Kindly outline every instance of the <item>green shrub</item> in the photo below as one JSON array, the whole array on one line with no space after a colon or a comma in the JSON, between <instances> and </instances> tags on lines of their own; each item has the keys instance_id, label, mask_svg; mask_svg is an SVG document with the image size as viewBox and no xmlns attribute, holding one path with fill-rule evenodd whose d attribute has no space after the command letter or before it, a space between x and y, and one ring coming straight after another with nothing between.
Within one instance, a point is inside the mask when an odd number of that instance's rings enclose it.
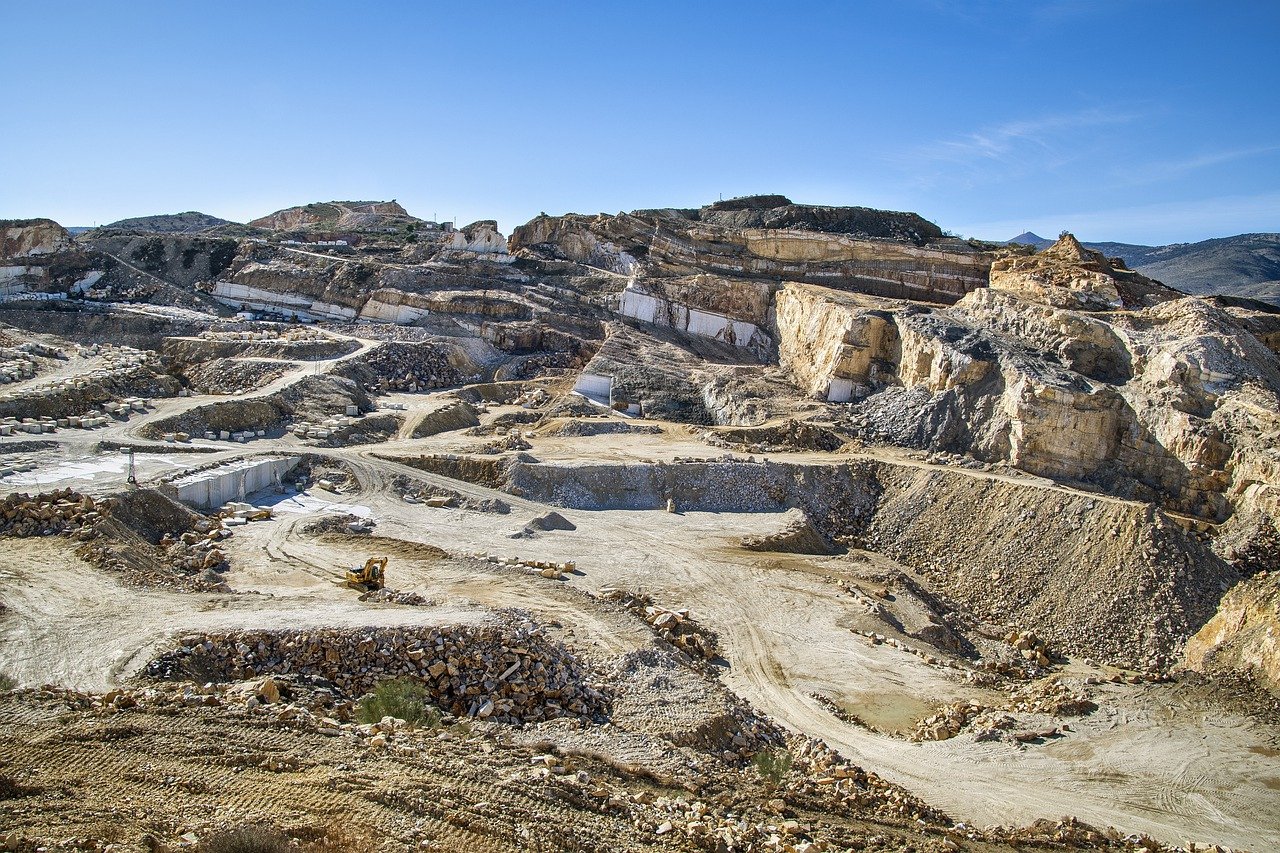
<instances>
[{"instance_id":1,"label":"green shrub","mask_svg":"<svg viewBox=\"0 0 1280 853\"><path fill-rule=\"evenodd\" d=\"M408 678L398 678L384 681L361 700L357 708L357 718L364 723L376 723L386 716L402 719L411 725L432 728L440 726L442 716L439 710L429 704L427 691L421 683Z\"/></svg>"},{"instance_id":2,"label":"green shrub","mask_svg":"<svg viewBox=\"0 0 1280 853\"><path fill-rule=\"evenodd\" d=\"M0 673L0 692L5 692L13 689L16 685L16 681L7 675Z\"/></svg>"},{"instance_id":3,"label":"green shrub","mask_svg":"<svg viewBox=\"0 0 1280 853\"><path fill-rule=\"evenodd\" d=\"M757 753L753 760L753 765L762 778L772 788L778 787L794 762L794 756L784 748L770 748Z\"/></svg>"},{"instance_id":4,"label":"green shrub","mask_svg":"<svg viewBox=\"0 0 1280 853\"><path fill-rule=\"evenodd\" d=\"M291 849L289 837L271 828L259 826L245 826L214 835L202 841L199 847L200 853L284 853Z\"/></svg>"}]
</instances>

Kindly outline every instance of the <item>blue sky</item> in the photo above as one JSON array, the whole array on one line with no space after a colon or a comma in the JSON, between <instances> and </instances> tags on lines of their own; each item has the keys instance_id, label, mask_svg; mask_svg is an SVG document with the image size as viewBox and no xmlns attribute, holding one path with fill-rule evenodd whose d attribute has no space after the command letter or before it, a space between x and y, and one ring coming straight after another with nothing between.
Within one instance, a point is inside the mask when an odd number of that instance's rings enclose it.
<instances>
[{"instance_id":1,"label":"blue sky","mask_svg":"<svg viewBox=\"0 0 1280 853\"><path fill-rule=\"evenodd\" d=\"M194 209L241 221L309 200L396 198L417 216L465 221L495 217L505 232L539 213L611 212L646 207L695 207L719 197L778 191L797 201L913 210L956 233L1002 240L1028 228L1048 237L1068 228L1083 239L1162 243L1280 229L1280 2L942 2L935 0L868 2L434 3L0 2L6 109L0 141L0 217L48 216L68 225L91 225L129 216Z\"/></svg>"}]
</instances>

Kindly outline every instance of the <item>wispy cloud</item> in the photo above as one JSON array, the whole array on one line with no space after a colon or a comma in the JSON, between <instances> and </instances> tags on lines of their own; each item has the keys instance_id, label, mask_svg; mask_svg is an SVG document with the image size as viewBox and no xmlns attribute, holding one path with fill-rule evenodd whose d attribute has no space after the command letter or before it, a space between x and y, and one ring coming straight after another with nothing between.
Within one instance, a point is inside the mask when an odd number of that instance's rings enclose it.
<instances>
[{"instance_id":1,"label":"wispy cloud","mask_svg":"<svg viewBox=\"0 0 1280 853\"><path fill-rule=\"evenodd\" d=\"M886 156L887 161L907 174L907 183L919 189L933 188L943 183L968 189L982 183L1061 168L1084 157L1093 146L1081 143L1080 134L1101 128L1133 122L1142 117L1140 113L1114 109L1092 108L1010 120L929 142Z\"/></svg>"},{"instance_id":2,"label":"wispy cloud","mask_svg":"<svg viewBox=\"0 0 1280 853\"><path fill-rule=\"evenodd\" d=\"M1154 161L1126 169L1125 176L1127 185L1138 185L1164 181L1204 169L1238 160L1256 157L1280 151L1280 145L1265 145L1208 152L1173 160Z\"/></svg>"},{"instance_id":3,"label":"wispy cloud","mask_svg":"<svg viewBox=\"0 0 1280 853\"><path fill-rule=\"evenodd\" d=\"M959 136L922 145L913 152L915 160L963 165L988 161L1004 161L1026 152L1051 152L1056 149L1059 138L1072 132L1088 128L1127 123L1136 120L1139 116L1135 114L1099 109L1081 111L1014 120L979 129Z\"/></svg>"}]
</instances>

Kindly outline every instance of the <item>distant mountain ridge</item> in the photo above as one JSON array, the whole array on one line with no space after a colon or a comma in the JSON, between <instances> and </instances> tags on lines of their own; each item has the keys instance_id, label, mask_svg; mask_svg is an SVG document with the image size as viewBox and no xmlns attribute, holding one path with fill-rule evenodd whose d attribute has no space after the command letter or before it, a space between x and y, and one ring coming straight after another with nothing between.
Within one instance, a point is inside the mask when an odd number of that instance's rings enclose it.
<instances>
[{"instance_id":1,"label":"distant mountain ridge","mask_svg":"<svg viewBox=\"0 0 1280 853\"><path fill-rule=\"evenodd\" d=\"M1222 294L1261 300L1280 306L1280 233L1251 233L1196 242L1155 246L1109 242L1085 242L1084 246L1101 252L1107 256L1122 258L1128 267L1185 292L1198 295ZM1006 242L1034 246L1041 251L1054 242L1031 232L1025 232Z\"/></svg>"}]
</instances>

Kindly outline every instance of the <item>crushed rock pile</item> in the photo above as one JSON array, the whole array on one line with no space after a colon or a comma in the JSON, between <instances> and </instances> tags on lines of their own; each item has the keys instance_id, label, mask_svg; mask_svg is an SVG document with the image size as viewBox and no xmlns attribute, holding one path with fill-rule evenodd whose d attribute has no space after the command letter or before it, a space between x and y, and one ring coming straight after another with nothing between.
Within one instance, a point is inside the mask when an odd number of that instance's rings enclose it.
<instances>
[{"instance_id":1,"label":"crushed rock pile","mask_svg":"<svg viewBox=\"0 0 1280 853\"><path fill-rule=\"evenodd\" d=\"M797 512L784 529L775 533L762 536L745 536L740 541L741 547L754 551L822 555L833 553L832 546L803 513Z\"/></svg>"},{"instance_id":2,"label":"crushed rock pile","mask_svg":"<svg viewBox=\"0 0 1280 853\"><path fill-rule=\"evenodd\" d=\"M243 680L265 675L293 673L325 678L342 694L355 698L373 689L381 680L405 676L424 683L432 703L450 714L518 724L570 716L588 722L606 719L611 699L590 668L567 647L547 637L537 625L525 619L508 618L494 625L387 628L346 631L341 630L221 632L183 637L180 647L155 658L144 670L149 677L203 681Z\"/></svg>"},{"instance_id":3,"label":"crushed rock pile","mask_svg":"<svg viewBox=\"0 0 1280 853\"><path fill-rule=\"evenodd\" d=\"M362 387L352 380L331 375L308 376L280 391L260 397L226 400L199 406L181 414L144 424L139 430L139 436L159 440L164 434L181 432L194 435L264 431L271 434L295 422L321 422L339 412L346 412L352 405L363 412L374 408Z\"/></svg>"},{"instance_id":4,"label":"crushed rock pile","mask_svg":"<svg viewBox=\"0 0 1280 853\"><path fill-rule=\"evenodd\" d=\"M121 573L128 582L141 585L176 589L180 591L226 591L227 587L220 575L231 568L221 543L234 534L218 519L200 515L155 490L138 489L120 493L110 500L110 509L93 528L91 539L78 549L77 555L102 569Z\"/></svg>"},{"instance_id":5,"label":"crushed rock pile","mask_svg":"<svg viewBox=\"0 0 1280 853\"><path fill-rule=\"evenodd\" d=\"M230 567L218 543L232 533L214 521L198 515L151 490L135 490L102 500L66 489L34 495L12 494L0 501L0 536L19 538L61 535L83 543L77 550L77 556L103 569L121 572L129 582L145 585L172 587L184 590L221 590L227 588L217 575Z\"/></svg>"},{"instance_id":6,"label":"crushed rock pile","mask_svg":"<svg viewBox=\"0 0 1280 853\"><path fill-rule=\"evenodd\" d=\"M973 701L946 704L936 713L918 722L908 737L914 741L947 740L971 729L978 741L1006 740L1019 743L1059 736L1065 731L1064 727L1037 725L1035 720L1025 721L1026 716L1057 719L1084 716L1099 708L1081 689L1072 687L1053 677L1042 682L1010 688L1008 699L989 705ZM1017 714L1025 719L1020 720L1010 714Z\"/></svg>"},{"instance_id":7,"label":"crushed rock pile","mask_svg":"<svg viewBox=\"0 0 1280 853\"><path fill-rule=\"evenodd\" d=\"M787 737L781 727L720 684L708 678L709 673L691 666L688 656L672 646L654 643L617 658L610 675L610 682L617 685L613 701L612 724L621 730L656 737L668 743L714 754L730 766L742 766L762 751L785 746Z\"/></svg>"},{"instance_id":8,"label":"crushed rock pile","mask_svg":"<svg viewBox=\"0 0 1280 853\"><path fill-rule=\"evenodd\" d=\"M480 422L477 416L477 409L465 401L457 401L425 415L413 429L413 438L428 437L439 433L478 426Z\"/></svg>"},{"instance_id":9,"label":"crushed rock pile","mask_svg":"<svg viewBox=\"0 0 1280 853\"><path fill-rule=\"evenodd\" d=\"M991 624L1025 626L1057 651L1148 673L1164 672L1176 662L1180 644L1213 616L1223 590L1236 582L1238 572L1152 507L976 477L956 471L912 470L882 466L874 475L883 493L859 543L869 550L878 551L924 575L934 589L964 606L976 618Z\"/></svg>"},{"instance_id":10,"label":"crushed rock pile","mask_svg":"<svg viewBox=\"0 0 1280 853\"><path fill-rule=\"evenodd\" d=\"M449 489L424 483L398 474L392 481L392 487L407 503L422 503L436 507L454 506L473 511L506 514L511 511L510 505L499 499L490 499L478 500Z\"/></svg>"},{"instance_id":11,"label":"crushed rock pile","mask_svg":"<svg viewBox=\"0 0 1280 853\"><path fill-rule=\"evenodd\" d=\"M360 602L375 603L385 603L409 606L427 606L434 603L417 593L406 591L401 591L383 587L383 588L362 594L359 598Z\"/></svg>"}]
</instances>

